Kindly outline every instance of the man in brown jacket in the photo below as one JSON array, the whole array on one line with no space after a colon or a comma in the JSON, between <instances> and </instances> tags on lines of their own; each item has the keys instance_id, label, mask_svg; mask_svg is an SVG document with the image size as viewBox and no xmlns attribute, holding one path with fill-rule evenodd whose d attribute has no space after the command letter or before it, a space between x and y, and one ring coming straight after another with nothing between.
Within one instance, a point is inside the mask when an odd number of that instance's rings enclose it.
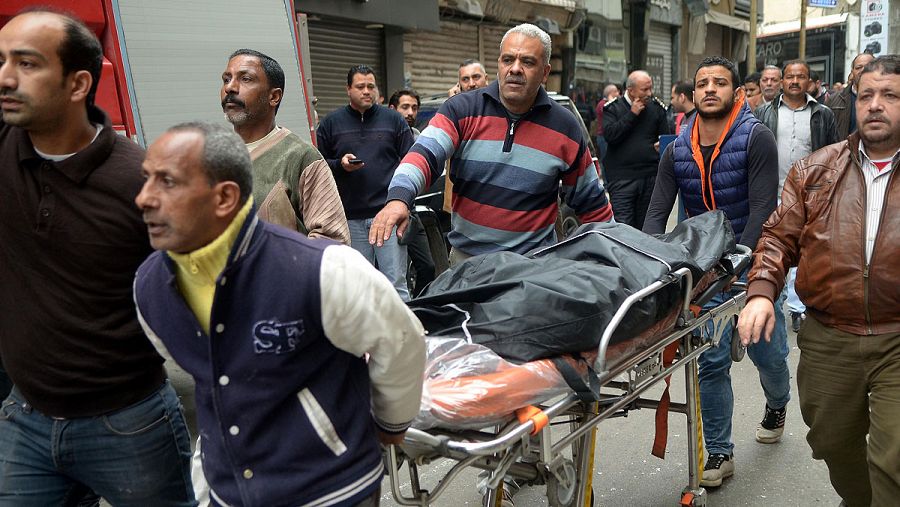
<instances>
[{"instance_id":1,"label":"man in brown jacket","mask_svg":"<svg viewBox=\"0 0 900 507\"><path fill-rule=\"evenodd\" d=\"M222 75L221 102L226 118L245 142L253 163L253 192L260 219L298 231L312 238L327 238L350 245L348 226L340 197L331 170L315 147L303 140L286 128L276 125L275 116L282 100L285 83L284 73L277 61L266 55L250 49L239 49L232 54Z\"/></svg>"},{"instance_id":2,"label":"man in brown jacket","mask_svg":"<svg viewBox=\"0 0 900 507\"><path fill-rule=\"evenodd\" d=\"M769 338L775 324L773 302L783 287L788 268L798 265L797 292L807 304L807 316L796 339L801 352L797 375L801 412L810 430L807 437L815 458L826 460L832 485L847 506L894 505L900 496L900 274L896 257L900 249L900 183L894 175L900 168L900 55L887 55L868 63L858 76L856 110L859 131L841 143L830 145L795 163L785 185L781 204L765 223L749 276L748 301L737 324L743 344Z\"/></svg>"}]
</instances>

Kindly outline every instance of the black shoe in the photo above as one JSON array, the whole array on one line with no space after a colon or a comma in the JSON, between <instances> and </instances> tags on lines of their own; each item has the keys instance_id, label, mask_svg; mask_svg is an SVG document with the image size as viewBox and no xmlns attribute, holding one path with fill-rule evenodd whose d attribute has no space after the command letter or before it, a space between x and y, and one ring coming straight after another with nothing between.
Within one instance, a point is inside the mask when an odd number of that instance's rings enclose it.
<instances>
[{"instance_id":1,"label":"black shoe","mask_svg":"<svg viewBox=\"0 0 900 507\"><path fill-rule=\"evenodd\" d=\"M794 312L790 312L791 322L791 327L794 333L797 333L800 329L802 323L806 316L804 312Z\"/></svg>"},{"instance_id":2,"label":"black shoe","mask_svg":"<svg viewBox=\"0 0 900 507\"><path fill-rule=\"evenodd\" d=\"M723 479L734 475L734 466L732 456L716 453L718 454L710 454L705 464L703 473L700 482L700 486L707 487L717 487L721 486Z\"/></svg>"},{"instance_id":3,"label":"black shoe","mask_svg":"<svg viewBox=\"0 0 900 507\"><path fill-rule=\"evenodd\" d=\"M776 410L771 408L766 404L764 417L756 431L756 440L761 443L776 443L781 439L784 429L786 414L786 406Z\"/></svg>"}]
</instances>

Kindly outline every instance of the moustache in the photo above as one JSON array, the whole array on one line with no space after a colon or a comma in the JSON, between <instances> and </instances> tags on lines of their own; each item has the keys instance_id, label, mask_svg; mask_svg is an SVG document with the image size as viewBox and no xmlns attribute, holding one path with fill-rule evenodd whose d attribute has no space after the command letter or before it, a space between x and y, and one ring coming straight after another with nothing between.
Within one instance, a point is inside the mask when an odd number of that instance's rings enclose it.
<instances>
[{"instance_id":1,"label":"moustache","mask_svg":"<svg viewBox=\"0 0 900 507\"><path fill-rule=\"evenodd\" d=\"M223 108L228 104L234 104L239 106L244 109L246 106L245 102L237 98L237 96L233 94L228 94L222 99L221 103Z\"/></svg>"},{"instance_id":2,"label":"moustache","mask_svg":"<svg viewBox=\"0 0 900 507\"><path fill-rule=\"evenodd\" d=\"M880 114L871 114L866 116L863 123L869 123L875 121L879 121L890 125L891 122L888 119L888 118Z\"/></svg>"},{"instance_id":3,"label":"moustache","mask_svg":"<svg viewBox=\"0 0 900 507\"><path fill-rule=\"evenodd\" d=\"M522 77L508 76L504 81L508 84L518 84L522 85L526 84L526 80Z\"/></svg>"}]
</instances>

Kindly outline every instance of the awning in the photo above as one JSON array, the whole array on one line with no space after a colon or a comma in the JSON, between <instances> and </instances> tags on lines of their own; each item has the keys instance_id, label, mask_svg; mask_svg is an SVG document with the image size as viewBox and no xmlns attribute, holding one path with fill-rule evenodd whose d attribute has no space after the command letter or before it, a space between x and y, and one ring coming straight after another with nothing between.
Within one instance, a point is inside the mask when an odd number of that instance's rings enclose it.
<instances>
[{"instance_id":1,"label":"awning","mask_svg":"<svg viewBox=\"0 0 900 507\"><path fill-rule=\"evenodd\" d=\"M705 13L705 21L708 23L713 23L740 31L749 33L749 21L734 16L711 10L710 10Z\"/></svg>"},{"instance_id":2,"label":"awning","mask_svg":"<svg viewBox=\"0 0 900 507\"><path fill-rule=\"evenodd\" d=\"M779 23L763 26L759 31L758 37L763 37L783 34L788 33L799 32L800 26L799 20ZM848 13L837 14L807 19L806 30L810 30L818 28L824 28L845 23L848 17Z\"/></svg>"}]
</instances>

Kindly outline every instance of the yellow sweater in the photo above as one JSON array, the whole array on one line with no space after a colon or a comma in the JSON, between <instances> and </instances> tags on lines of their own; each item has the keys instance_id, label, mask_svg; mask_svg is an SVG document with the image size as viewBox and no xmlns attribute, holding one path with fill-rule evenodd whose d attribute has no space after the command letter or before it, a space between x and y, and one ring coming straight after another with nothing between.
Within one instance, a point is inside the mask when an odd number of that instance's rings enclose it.
<instances>
[{"instance_id":1,"label":"yellow sweater","mask_svg":"<svg viewBox=\"0 0 900 507\"><path fill-rule=\"evenodd\" d=\"M180 290L185 300L197 318L204 331L208 334L211 315L211 309L215 292L216 280L225 267L233 245L252 206L253 199L250 197L224 232L210 243L192 252L182 254L166 251L177 267L176 278Z\"/></svg>"}]
</instances>

